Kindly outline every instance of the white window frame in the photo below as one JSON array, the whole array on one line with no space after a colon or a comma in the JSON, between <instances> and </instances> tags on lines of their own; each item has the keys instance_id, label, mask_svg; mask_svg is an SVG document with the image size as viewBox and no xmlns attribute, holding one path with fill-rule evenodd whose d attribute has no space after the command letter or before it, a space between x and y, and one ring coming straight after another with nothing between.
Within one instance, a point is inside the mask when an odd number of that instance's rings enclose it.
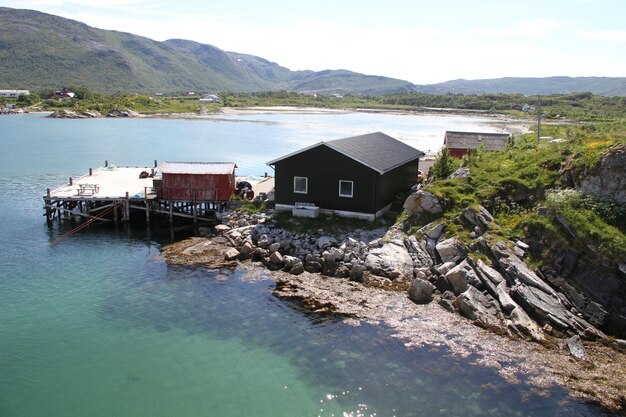
<instances>
[{"instance_id":1,"label":"white window frame","mask_svg":"<svg viewBox=\"0 0 626 417\"><path fill-rule=\"evenodd\" d=\"M294 176L293 188L293 192L295 193L302 194L307 194L308 192L308 177ZM298 191L296 188L296 183L298 179L304 179L305 181L305 187L304 191Z\"/></svg>"},{"instance_id":2,"label":"white window frame","mask_svg":"<svg viewBox=\"0 0 626 417\"><path fill-rule=\"evenodd\" d=\"M339 197L353 198L354 190L354 181L348 180L339 180ZM350 183L351 185L351 192L348 196L348 194L342 194L342 183L346 182L344 183Z\"/></svg>"}]
</instances>

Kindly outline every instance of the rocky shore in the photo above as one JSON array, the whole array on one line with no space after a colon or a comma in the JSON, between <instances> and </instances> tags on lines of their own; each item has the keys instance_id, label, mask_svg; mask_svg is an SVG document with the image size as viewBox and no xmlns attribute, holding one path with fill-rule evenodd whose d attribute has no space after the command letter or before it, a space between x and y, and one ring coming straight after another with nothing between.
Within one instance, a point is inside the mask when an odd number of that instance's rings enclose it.
<instances>
[{"instance_id":1,"label":"rocky shore","mask_svg":"<svg viewBox=\"0 0 626 417\"><path fill-rule=\"evenodd\" d=\"M52 118L75 119L83 119L98 118L105 117L101 113L96 110L74 111L66 109L62 109L54 112L47 117ZM124 110L113 110L106 114L106 117L115 118L139 117L141 114L129 109Z\"/></svg>"},{"instance_id":2,"label":"rocky shore","mask_svg":"<svg viewBox=\"0 0 626 417\"><path fill-rule=\"evenodd\" d=\"M171 264L201 264L216 268L233 267L250 261L276 273L275 295L280 298L296 300L314 312L376 320L384 316L401 330L400 335L416 341L415 329L406 325L406 305L438 310L437 315L446 314L449 320L464 317L497 338L505 336L532 351L542 350L539 369L546 366L545 358L562 365L548 368L553 371L551 378L567 384L577 394L594 400L614 409L622 409L626 400L626 341L607 336L603 330L609 314L602 306L572 288L565 292L548 281L539 270L534 270L524 262L530 246L521 241L499 241L489 234L495 220L484 207L466 209L456 221L472 230L469 243L456 236L445 236L443 222L433 222L408 236L400 225L372 230L359 229L337 236L320 233L296 233L276 227L271 213L248 214L241 212L225 213L216 228L200 230L209 237L194 238L164 248L165 259ZM405 202L405 209L412 213L421 210L436 212L439 208L435 197L418 190ZM618 376L607 381L593 369L600 369ZM492 359L498 356L496 346L491 355ZM393 303L402 303L404 307L393 307ZM446 331L430 327L431 332Z\"/></svg>"}]
</instances>

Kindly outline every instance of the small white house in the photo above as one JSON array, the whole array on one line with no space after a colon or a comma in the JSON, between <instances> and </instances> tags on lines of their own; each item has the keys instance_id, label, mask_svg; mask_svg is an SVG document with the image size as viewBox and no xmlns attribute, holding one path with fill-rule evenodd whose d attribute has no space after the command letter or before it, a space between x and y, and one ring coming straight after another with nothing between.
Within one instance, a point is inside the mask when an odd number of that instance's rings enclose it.
<instances>
[{"instance_id":1,"label":"small white house","mask_svg":"<svg viewBox=\"0 0 626 417\"><path fill-rule=\"evenodd\" d=\"M30 94L29 90L20 90L14 89L16 90L0 90L0 97L9 98L15 98L19 97L20 94L29 95Z\"/></svg>"},{"instance_id":2,"label":"small white house","mask_svg":"<svg viewBox=\"0 0 626 417\"><path fill-rule=\"evenodd\" d=\"M219 101L219 97L217 95L213 94L209 94L205 95L198 101L202 104L210 103L214 103Z\"/></svg>"}]
</instances>

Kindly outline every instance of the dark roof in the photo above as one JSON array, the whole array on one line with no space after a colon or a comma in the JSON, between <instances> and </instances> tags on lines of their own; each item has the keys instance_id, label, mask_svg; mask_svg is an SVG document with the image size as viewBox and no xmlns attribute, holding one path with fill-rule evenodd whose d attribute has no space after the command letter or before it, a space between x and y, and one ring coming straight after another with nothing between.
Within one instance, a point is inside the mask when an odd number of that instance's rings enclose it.
<instances>
[{"instance_id":1,"label":"dark roof","mask_svg":"<svg viewBox=\"0 0 626 417\"><path fill-rule=\"evenodd\" d=\"M325 142L321 142L271 161L266 165L274 165L275 163L313 148L320 146L326 146L378 172L382 175L389 171L424 155L424 153L400 141L380 132L376 132L357 136Z\"/></svg>"},{"instance_id":2,"label":"dark roof","mask_svg":"<svg viewBox=\"0 0 626 417\"><path fill-rule=\"evenodd\" d=\"M166 161L159 166L159 171L164 174L188 174L211 175L217 175L232 174L236 168L236 164L229 162L176 162Z\"/></svg>"},{"instance_id":3,"label":"dark roof","mask_svg":"<svg viewBox=\"0 0 626 417\"><path fill-rule=\"evenodd\" d=\"M485 150L500 150L505 149L508 141L511 136L510 133L472 132L447 131L444 138L444 143L448 148L457 149L464 149L477 148L482 145Z\"/></svg>"}]
</instances>

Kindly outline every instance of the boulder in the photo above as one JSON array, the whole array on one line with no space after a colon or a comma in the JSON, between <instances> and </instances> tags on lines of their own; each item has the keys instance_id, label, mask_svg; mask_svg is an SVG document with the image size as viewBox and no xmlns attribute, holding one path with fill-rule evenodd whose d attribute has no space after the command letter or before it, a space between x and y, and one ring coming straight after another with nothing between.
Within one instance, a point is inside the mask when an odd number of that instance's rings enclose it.
<instances>
[{"instance_id":1,"label":"boulder","mask_svg":"<svg viewBox=\"0 0 626 417\"><path fill-rule=\"evenodd\" d=\"M476 287L481 286L480 280L474 269L467 259L453 268L445 275L446 279L454 289L455 294L459 295L467 290L469 285Z\"/></svg>"},{"instance_id":2,"label":"boulder","mask_svg":"<svg viewBox=\"0 0 626 417\"><path fill-rule=\"evenodd\" d=\"M374 274L393 279L397 278L408 281L413 281L413 261L402 241L393 240L379 248L374 249L369 252L365 260L365 269L370 271Z\"/></svg>"},{"instance_id":3,"label":"boulder","mask_svg":"<svg viewBox=\"0 0 626 417\"><path fill-rule=\"evenodd\" d=\"M444 208L444 204L443 201L428 191L419 190L416 192L411 194L405 201L403 207L407 212L408 216L412 216L426 214L438 214L442 212Z\"/></svg>"},{"instance_id":4,"label":"boulder","mask_svg":"<svg viewBox=\"0 0 626 417\"><path fill-rule=\"evenodd\" d=\"M597 166L579 182L575 184L576 188L581 190L601 200L610 200L622 204L626 203L626 173L626 144L622 143L611 148L604 152Z\"/></svg>"},{"instance_id":5,"label":"boulder","mask_svg":"<svg viewBox=\"0 0 626 417\"><path fill-rule=\"evenodd\" d=\"M541 341L545 340L545 335L540 326L537 325L520 306L516 306L515 308L511 310L509 314L509 318L516 329L533 340L536 341Z\"/></svg>"},{"instance_id":6,"label":"boulder","mask_svg":"<svg viewBox=\"0 0 626 417\"><path fill-rule=\"evenodd\" d=\"M238 258L240 254L240 252L235 248L230 248L226 250L224 254L224 258L227 260L234 260Z\"/></svg>"},{"instance_id":7,"label":"boulder","mask_svg":"<svg viewBox=\"0 0 626 417\"><path fill-rule=\"evenodd\" d=\"M436 250L442 262L454 261L456 257L457 258L464 256L467 252L464 244L455 236L449 239L440 242L436 244Z\"/></svg>"},{"instance_id":8,"label":"boulder","mask_svg":"<svg viewBox=\"0 0 626 417\"><path fill-rule=\"evenodd\" d=\"M349 277L351 281L362 282L363 280L363 275L364 269L362 265L356 264L355 266L354 264L350 270Z\"/></svg>"},{"instance_id":9,"label":"boulder","mask_svg":"<svg viewBox=\"0 0 626 417\"><path fill-rule=\"evenodd\" d=\"M271 253L269 260L272 264L278 265L282 265L284 263L284 259L282 255L278 251Z\"/></svg>"},{"instance_id":10,"label":"boulder","mask_svg":"<svg viewBox=\"0 0 626 417\"><path fill-rule=\"evenodd\" d=\"M428 280L418 279L413 280L408 290L408 295L411 300L418 304L423 304L431 302L434 289L434 287Z\"/></svg>"},{"instance_id":11,"label":"boulder","mask_svg":"<svg viewBox=\"0 0 626 417\"><path fill-rule=\"evenodd\" d=\"M556 294L554 290L534 272L521 260L513 254L509 254L509 256L500 258L499 261L500 266L505 273L511 278L514 283L522 283L539 289L547 294L554 295Z\"/></svg>"},{"instance_id":12,"label":"boulder","mask_svg":"<svg viewBox=\"0 0 626 417\"><path fill-rule=\"evenodd\" d=\"M250 257L254 250L254 247L251 242L247 241L241 246L242 247L238 250L240 251L240 255L242 259L246 259Z\"/></svg>"},{"instance_id":13,"label":"boulder","mask_svg":"<svg viewBox=\"0 0 626 417\"><path fill-rule=\"evenodd\" d=\"M489 211L482 206L478 206L479 209L465 208L462 213L462 218L469 223L474 226L478 227L480 231L484 231L491 228L491 224L494 220L493 216L489 212ZM477 232L477 234L483 234L481 233Z\"/></svg>"},{"instance_id":14,"label":"boulder","mask_svg":"<svg viewBox=\"0 0 626 417\"><path fill-rule=\"evenodd\" d=\"M318 238L316 242L318 248L321 249L325 249L337 244L335 238L328 236L323 236L319 238Z\"/></svg>"},{"instance_id":15,"label":"boulder","mask_svg":"<svg viewBox=\"0 0 626 417\"><path fill-rule=\"evenodd\" d=\"M471 172L469 167L460 167L447 177L447 179L452 179L465 178L469 177Z\"/></svg>"},{"instance_id":16,"label":"boulder","mask_svg":"<svg viewBox=\"0 0 626 417\"><path fill-rule=\"evenodd\" d=\"M418 268L429 268L433 265L433 261L426 248L426 242L423 240L417 240L415 236L411 236L404 239L404 244L413 260L414 266Z\"/></svg>"},{"instance_id":17,"label":"boulder","mask_svg":"<svg viewBox=\"0 0 626 417\"><path fill-rule=\"evenodd\" d=\"M574 335L566 340L566 343L571 354L573 356L580 360L584 361L588 361L588 356L587 356L582 342L580 336Z\"/></svg>"},{"instance_id":18,"label":"boulder","mask_svg":"<svg viewBox=\"0 0 626 417\"><path fill-rule=\"evenodd\" d=\"M281 245L279 242L275 242L271 244L270 243L268 250L269 248L270 253L272 253L276 252L280 249Z\"/></svg>"},{"instance_id":19,"label":"boulder","mask_svg":"<svg viewBox=\"0 0 626 417\"><path fill-rule=\"evenodd\" d=\"M290 256L285 256L283 257L285 265L283 270L294 275L298 275L304 272L304 266L302 260L296 257Z\"/></svg>"},{"instance_id":20,"label":"boulder","mask_svg":"<svg viewBox=\"0 0 626 417\"><path fill-rule=\"evenodd\" d=\"M470 286L466 291L462 293L454 300L453 305L462 315L472 320L476 320L491 326L503 327L504 321L496 302L491 296L483 294L475 288Z\"/></svg>"}]
</instances>

